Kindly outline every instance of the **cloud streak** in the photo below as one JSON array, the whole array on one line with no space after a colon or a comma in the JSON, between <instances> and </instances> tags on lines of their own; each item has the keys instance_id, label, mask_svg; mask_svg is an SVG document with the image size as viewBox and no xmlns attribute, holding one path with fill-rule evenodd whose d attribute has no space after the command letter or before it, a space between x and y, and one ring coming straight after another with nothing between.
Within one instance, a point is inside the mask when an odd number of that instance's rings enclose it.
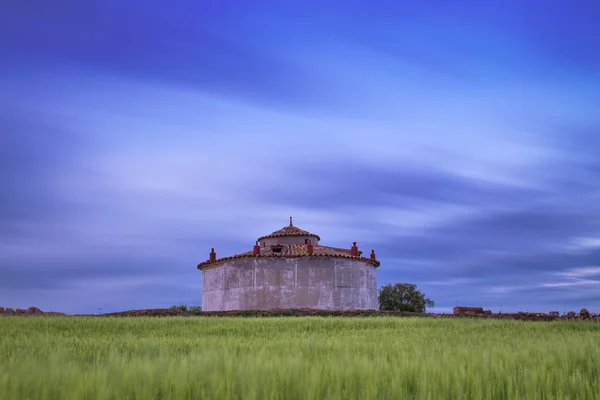
<instances>
[{"instance_id":1,"label":"cloud streak","mask_svg":"<svg viewBox=\"0 0 600 400\"><path fill-rule=\"evenodd\" d=\"M547 4L506 2L500 7L471 1L468 15L456 7L399 6L391 2L367 8L353 3L343 9L321 4L309 9L288 3L258 2L254 8L230 7L220 2L181 2L178 7L151 2L55 2L52 6L32 1L9 3L0 14L0 44L7 61L0 66L4 95L0 101L0 306L40 308L71 312L93 312L198 302L202 280L195 267L214 246L220 256L250 251L255 239L284 225L291 214L299 227L319 234L327 245L348 246L355 240L364 252L374 248L381 263L377 282L415 282L445 311L459 305L478 305L502 311L600 308L600 207L600 143L598 46L597 7L583 1L568 9Z\"/></svg>"},{"instance_id":2,"label":"cloud streak","mask_svg":"<svg viewBox=\"0 0 600 400\"><path fill-rule=\"evenodd\" d=\"M31 64L43 63L56 68L89 69L123 78L183 88L194 88L205 93L277 105L292 104L297 107L318 107L336 101L326 95L327 82L276 53L269 53L243 39L246 32L238 28L233 17L215 5L202 5L192 2L184 2L184 6L190 9L190 15L180 13L171 6L164 8L156 3L138 2L121 3L116 1L83 3L64 1L48 6L41 3L12 3L5 12L6 23L2 29L3 45L13 63Z\"/></svg>"}]
</instances>

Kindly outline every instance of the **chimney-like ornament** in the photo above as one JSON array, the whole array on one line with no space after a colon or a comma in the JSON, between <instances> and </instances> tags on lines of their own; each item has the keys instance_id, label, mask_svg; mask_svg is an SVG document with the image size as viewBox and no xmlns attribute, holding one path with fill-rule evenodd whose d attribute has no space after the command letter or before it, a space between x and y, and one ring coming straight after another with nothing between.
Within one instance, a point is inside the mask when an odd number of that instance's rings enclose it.
<instances>
[{"instance_id":1,"label":"chimney-like ornament","mask_svg":"<svg viewBox=\"0 0 600 400\"><path fill-rule=\"evenodd\" d=\"M209 261L215 261L216 259L216 253L214 252L214 248L212 248L211 251Z\"/></svg>"},{"instance_id":2,"label":"chimney-like ornament","mask_svg":"<svg viewBox=\"0 0 600 400\"><path fill-rule=\"evenodd\" d=\"M256 245L255 243L253 253L256 257L256 255L260 255L260 248L259 243L260 242L256 241Z\"/></svg>"},{"instance_id":3,"label":"chimney-like ornament","mask_svg":"<svg viewBox=\"0 0 600 400\"><path fill-rule=\"evenodd\" d=\"M290 215L290 222L289 226L293 226L292 222L292 218Z\"/></svg>"},{"instance_id":4,"label":"chimney-like ornament","mask_svg":"<svg viewBox=\"0 0 600 400\"><path fill-rule=\"evenodd\" d=\"M376 260L376 256L374 251L373 249L370 256L371 260Z\"/></svg>"},{"instance_id":5,"label":"chimney-like ornament","mask_svg":"<svg viewBox=\"0 0 600 400\"><path fill-rule=\"evenodd\" d=\"M313 255L314 251L314 247L312 243L313 242L309 240L308 246L307 247L307 251L309 255Z\"/></svg>"},{"instance_id":6,"label":"chimney-like ornament","mask_svg":"<svg viewBox=\"0 0 600 400\"><path fill-rule=\"evenodd\" d=\"M358 257L359 253L358 254L358 249L356 245L356 242L353 242L353 245L350 252L351 256L355 256Z\"/></svg>"}]
</instances>

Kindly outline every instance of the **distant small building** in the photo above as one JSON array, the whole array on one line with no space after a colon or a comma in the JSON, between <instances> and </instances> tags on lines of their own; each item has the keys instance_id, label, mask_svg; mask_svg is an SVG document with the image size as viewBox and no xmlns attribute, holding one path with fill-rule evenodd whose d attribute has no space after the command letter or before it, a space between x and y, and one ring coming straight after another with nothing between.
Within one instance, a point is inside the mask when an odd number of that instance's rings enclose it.
<instances>
[{"instance_id":1,"label":"distant small building","mask_svg":"<svg viewBox=\"0 0 600 400\"><path fill-rule=\"evenodd\" d=\"M492 314L491 310L485 310L481 307L467 307L457 306L453 308L453 314L456 315L490 315Z\"/></svg>"},{"instance_id":2,"label":"distant small building","mask_svg":"<svg viewBox=\"0 0 600 400\"><path fill-rule=\"evenodd\" d=\"M197 266L202 272L203 283L202 292L202 311L214 311L260 309L283 309L306 308L335 310L378 309L376 269L380 264L373 249L369 257L363 257L355 242L350 249L322 246L318 235L294 227L290 216L290 225L257 240L253 250L240 254L217 259L214 247L207 261L201 263Z\"/></svg>"}]
</instances>

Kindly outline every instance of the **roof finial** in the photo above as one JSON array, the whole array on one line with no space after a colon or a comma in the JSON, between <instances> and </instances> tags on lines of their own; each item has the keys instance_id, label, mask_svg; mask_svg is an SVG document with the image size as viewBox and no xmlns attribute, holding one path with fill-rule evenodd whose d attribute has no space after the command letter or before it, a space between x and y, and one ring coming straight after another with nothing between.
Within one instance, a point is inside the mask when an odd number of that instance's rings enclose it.
<instances>
[{"instance_id":1,"label":"roof finial","mask_svg":"<svg viewBox=\"0 0 600 400\"><path fill-rule=\"evenodd\" d=\"M290 225L288 226L293 226L292 222L292 218L290 215Z\"/></svg>"}]
</instances>

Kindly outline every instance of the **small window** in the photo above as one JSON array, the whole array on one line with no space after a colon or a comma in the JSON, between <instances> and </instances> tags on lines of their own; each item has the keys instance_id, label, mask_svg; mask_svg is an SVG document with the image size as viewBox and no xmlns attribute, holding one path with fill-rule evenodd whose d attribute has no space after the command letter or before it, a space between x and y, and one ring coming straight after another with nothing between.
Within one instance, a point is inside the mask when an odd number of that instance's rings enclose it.
<instances>
[{"instance_id":1,"label":"small window","mask_svg":"<svg viewBox=\"0 0 600 400\"><path fill-rule=\"evenodd\" d=\"M274 247L273 249L272 247L272 252L279 253L281 253L282 249L281 247Z\"/></svg>"},{"instance_id":2,"label":"small window","mask_svg":"<svg viewBox=\"0 0 600 400\"><path fill-rule=\"evenodd\" d=\"M305 244L309 244L309 239L305 239Z\"/></svg>"}]
</instances>

